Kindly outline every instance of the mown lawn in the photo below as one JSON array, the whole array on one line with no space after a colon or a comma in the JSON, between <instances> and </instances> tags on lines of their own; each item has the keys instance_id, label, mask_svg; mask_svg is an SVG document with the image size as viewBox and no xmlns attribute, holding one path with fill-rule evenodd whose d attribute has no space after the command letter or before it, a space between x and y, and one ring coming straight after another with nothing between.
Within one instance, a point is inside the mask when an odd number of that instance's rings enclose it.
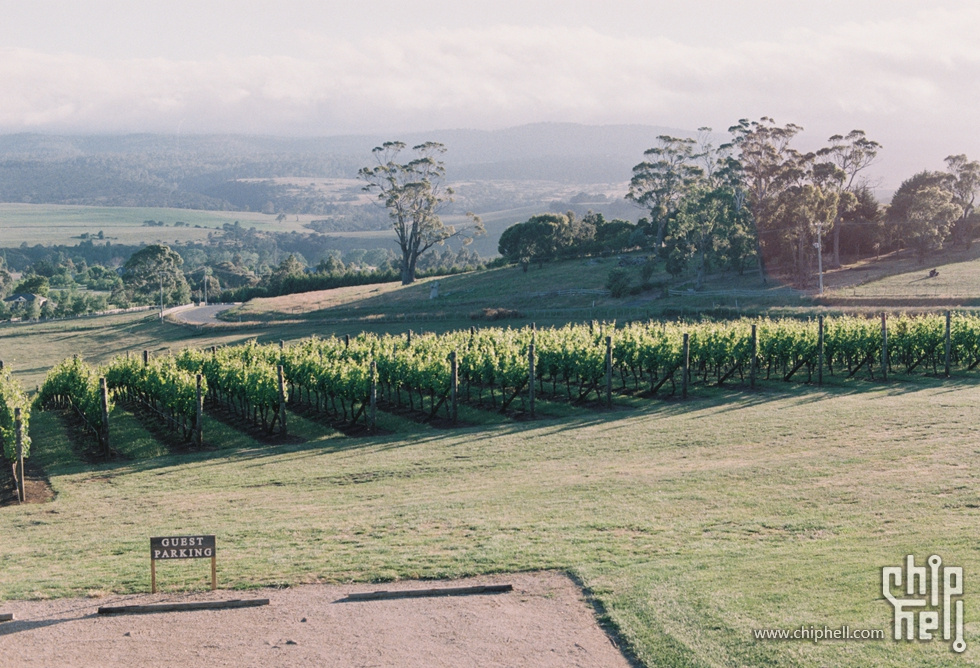
<instances>
[{"instance_id":1,"label":"mown lawn","mask_svg":"<svg viewBox=\"0 0 980 668\"><path fill-rule=\"evenodd\" d=\"M58 498L50 504L0 508L0 599L145 591L149 588L148 539L151 535L216 533L220 586L235 589L281 584L435 578L553 568L571 571L595 594L611 620L646 665L945 665L975 662L980 636L972 583L980 569L976 532L980 511L976 408L980 394L976 379L918 379L879 384L855 380L820 389L779 383L758 391L710 390L688 401L657 401L610 410L578 410L559 419L493 423L451 431L408 425L392 435L353 439L294 415L289 427L306 442L283 446L263 446L215 424L221 450L189 455L166 455L81 468L60 447L62 424L50 413L34 414L35 457L46 465ZM752 640L752 628L811 626L891 629L892 609L881 597L881 567L901 564L908 553L921 564L931 553L965 569L968 651L962 656L951 654L948 642L828 641L820 643ZM205 588L209 575L206 566L187 562L158 565L158 581L167 589ZM138 440L140 427L129 422L128 433Z\"/></svg>"}]
</instances>

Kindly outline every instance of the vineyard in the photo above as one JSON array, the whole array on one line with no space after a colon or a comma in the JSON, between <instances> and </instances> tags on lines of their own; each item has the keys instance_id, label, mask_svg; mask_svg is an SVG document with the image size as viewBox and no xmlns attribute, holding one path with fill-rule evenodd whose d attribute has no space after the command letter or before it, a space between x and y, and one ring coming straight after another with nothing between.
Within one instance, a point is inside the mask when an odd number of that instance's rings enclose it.
<instances>
[{"instance_id":1,"label":"vineyard","mask_svg":"<svg viewBox=\"0 0 980 668\"><path fill-rule=\"evenodd\" d=\"M614 395L641 398L687 396L701 388L731 384L754 386L771 381L822 384L829 378L884 380L890 375L924 373L940 376L980 366L980 316L947 313L943 315L903 316L889 318L832 317L809 320L775 319L704 322L593 323L544 329L474 328L442 334L373 335L306 339L289 345L251 343L204 350L190 349L155 359L121 355L99 370L74 357L51 370L35 401L40 406L70 407L84 420L109 456L107 417L113 398L155 414L188 444L203 446L202 417L204 403L271 436L287 434L287 406L320 414L336 427L351 433L375 430L378 410L408 415L415 421L457 424L460 406L511 417L535 417L537 401L596 406L612 403Z\"/></svg>"},{"instance_id":2,"label":"vineyard","mask_svg":"<svg viewBox=\"0 0 980 668\"><path fill-rule=\"evenodd\" d=\"M0 451L3 459L11 464L11 469L16 487L18 500L24 501L24 465L23 460L29 456L31 443L29 435L30 404L20 385L11 376L9 371L0 362Z\"/></svg>"}]
</instances>

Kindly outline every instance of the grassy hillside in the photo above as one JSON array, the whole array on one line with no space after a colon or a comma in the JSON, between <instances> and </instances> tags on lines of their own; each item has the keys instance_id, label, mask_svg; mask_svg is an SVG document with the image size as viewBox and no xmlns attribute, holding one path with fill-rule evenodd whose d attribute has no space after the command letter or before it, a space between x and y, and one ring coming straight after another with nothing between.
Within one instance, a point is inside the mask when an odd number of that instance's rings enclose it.
<instances>
[{"instance_id":1,"label":"grassy hillside","mask_svg":"<svg viewBox=\"0 0 980 668\"><path fill-rule=\"evenodd\" d=\"M299 294L276 298L254 300L229 312L225 317L232 321L268 322L301 318L331 322L369 323L380 318L426 321L436 324L446 319L461 322L484 319L483 309L504 309L521 313L511 322L561 322L573 320L638 318L677 313L702 308L760 309L779 306L797 307L802 303L799 294L778 284L763 285L755 274L742 276L718 275L709 281L704 292L696 293L684 282L672 281L667 273L660 270L649 278L650 288L642 289L641 267L634 265L622 267L618 256L551 262L533 266L526 272L519 267L511 266L446 277L422 279L408 287L396 283ZM611 297L605 287L610 271L623 268L629 275L636 293L619 298ZM439 284L438 297L431 298L433 285ZM636 254L633 258L642 261L646 255Z\"/></svg>"},{"instance_id":2,"label":"grassy hillside","mask_svg":"<svg viewBox=\"0 0 980 668\"><path fill-rule=\"evenodd\" d=\"M827 276L827 303L855 304L897 304L922 305L963 304L980 305L980 245L967 250L948 250L921 263L910 253L900 253L881 260L868 259ZM930 277L929 272L935 268L939 276Z\"/></svg>"},{"instance_id":3,"label":"grassy hillside","mask_svg":"<svg viewBox=\"0 0 980 668\"><path fill-rule=\"evenodd\" d=\"M589 586L645 665L894 665L945 666L952 660L948 642L768 642L752 640L752 629L811 626L889 629L892 609L881 597L881 567L935 554L969 574L980 571L975 542L978 509L974 407L980 399L976 381L920 379L873 386L858 380L816 391L783 384L757 392L717 391L687 402L661 402L520 423L506 421L450 432L415 425L385 437L349 438L294 415L290 426L305 442L269 447L225 434L221 451L81 467L44 443L64 443L63 426L50 412L35 416L36 461L44 463L58 496L52 503L0 509L0 531L4 535L0 598L133 592L147 590L146 538L154 534L216 533L219 543L219 581L226 589L309 582L380 581L554 568L570 570ZM158 581L169 590L206 587L207 569L165 564L158 568ZM967 600L967 663L976 662L977 613Z\"/></svg>"},{"instance_id":4,"label":"grassy hillside","mask_svg":"<svg viewBox=\"0 0 980 668\"><path fill-rule=\"evenodd\" d=\"M616 396L613 409L543 402L538 421L518 420L467 405L464 428L449 430L419 424L400 414L382 413L385 436L347 437L319 421L290 413L290 442L269 445L211 415L204 426L211 450L175 456L152 429L119 406L113 414L113 437L123 456L113 464L84 464L57 414L38 411L32 419L33 463L45 471L57 496L51 503L0 507L0 598L47 597L147 590L146 537L159 534L214 533L219 537L219 584L230 589L299 583L438 578L552 568L570 571L591 590L622 637L647 666L839 665L938 666L979 663L980 621L968 593L972 575L980 571L975 535L980 513L975 407L980 400L979 372L965 372L951 379L895 374L887 382L834 378L821 388L772 380L758 389L699 389L688 401ZM144 314L0 327L0 356L28 388L41 381L47 368L74 352L96 364L127 350L159 353L184 347L373 330L444 329L480 324L468 315L487 307L523 310L525 317L494 323L556 322L710 307L807 311L810 301L782 288L717 276L704 294L655 290L616 301L598 292L616 259L548 264L525 273L512 267L440 279L440 298L429 299L432 279L407 287L389 284L255 301L238 310L243 326L185 329ZM753 640L753 629L810 627L890 630L893 610L881 597L881 567L901 565L910 553L919 565L933 553L966 570L966 655L952 655L947 641L778 642ZM161 564L158 582L174 591L206 587L207 569ZM849 287L855 291L912 279L918 270L889 257L876 281ZM968 289L974 258L952 256L939 270L958 291ZM844 270L833 277L840 288L862 272Z\"/></svg>"}]
</instances>

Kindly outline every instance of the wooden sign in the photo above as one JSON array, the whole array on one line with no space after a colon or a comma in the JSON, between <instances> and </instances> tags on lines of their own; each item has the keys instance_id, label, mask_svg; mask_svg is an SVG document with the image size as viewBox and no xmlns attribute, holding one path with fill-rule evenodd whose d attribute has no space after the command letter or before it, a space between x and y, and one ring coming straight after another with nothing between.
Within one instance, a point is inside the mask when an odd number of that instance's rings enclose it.
<instances>
[{"instance_id":1,"label":"wooden sign","mask_svg":"<svg viewBox=\"0 0 980 668\"><path fill-rule=\"evenodd\" d=\"M151 593L156 593L156 581L155 564L157 560L205 558L211 558L211 589L216 590L216 543L214 535L204 535L200 536L178 536L150 537L151 575Z\"/></svg>"}]
</instances>

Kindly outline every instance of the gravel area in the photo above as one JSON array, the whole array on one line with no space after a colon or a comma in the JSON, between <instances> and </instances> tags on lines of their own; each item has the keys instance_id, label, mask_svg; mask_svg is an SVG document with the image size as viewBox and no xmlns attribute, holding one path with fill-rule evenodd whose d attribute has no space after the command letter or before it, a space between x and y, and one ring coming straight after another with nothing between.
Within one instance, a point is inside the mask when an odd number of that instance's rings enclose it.
<instances>
[{"instance_id":1,"label":"gravel area","mask_svg":"<svg viewBox=\"0 0 980 668\"><path fill-rule=\"evenodd\" d=\"M198 665L215 666L357 666L442 667L553 666L557 668L594 666L627 668L631 665L598 624L580 589L564 573L544 572L473 578L448 582L402 582L373 585L307 585L278 589L122 596L97 598L0 602L0 614L14 614L14 620L0 623L0 662L4 666L90 666L109 667ZM268 598L270 605L235 609L112 615L98 615L98 607ZM351 601L341 600L353 593L471 586L512 583L514 590L506 593Z\"/></svg>"}]
</instances>

